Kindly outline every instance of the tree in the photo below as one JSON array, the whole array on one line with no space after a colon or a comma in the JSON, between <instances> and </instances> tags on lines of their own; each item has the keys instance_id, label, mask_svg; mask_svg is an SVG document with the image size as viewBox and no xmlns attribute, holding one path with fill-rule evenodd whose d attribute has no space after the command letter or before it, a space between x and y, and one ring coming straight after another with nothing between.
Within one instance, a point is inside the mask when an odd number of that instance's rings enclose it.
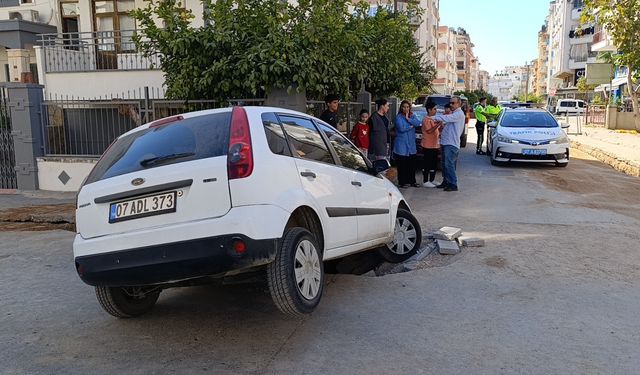
<instances>
[{"instance_id":1,"label":"tree","mask_svg":"<svg viewBox=\"0 0 640 375\"><path fill-rule=\"evenodd\" d=\"M360 1L353 9L351 0L299 0L295 6L284 0L203 0L205 26L195 27L190 24L195 15L179 7L181 0L145 0L146 6L131 13L139 23L141 32L133 37L139 49L147 56L159 55L160 67L164 74L168 97L185 100L192 99L209 99L226 100L232 98L263 97L272 87L305 90L309 98L321 98L328 93L336 93L347 99L353 96L364 86L375 95L387 95L399 93L404 89L429 87L435 71L432 65L426 63L414 39L408 16L402 13L394 14L382 8L373 16L369 16L369 4Z\"/></svg>"},{"instance_id":2,"label":"tree","mask_svg":"<svg viewBox=\"0 0 640 375\"><path fill-rule=\"evenodd\" d=\"M486 97L490 102L493 97L493 95L492 95L487 92L483 90L474 90L472 91L456 91L455 90L454 95L461 95L466 97L471 105L472 105L478 102L481 97Z\"/></svg>"},{"instance_id":3,"label":"tree","mask_svg":"<svg viewBox=\"0 0 640 375\"><path fill-rule=\"evenodd\" d=\"M586 82L586 78L584 77L580 77L577 82L576 86L579 92L580 92L584 93L584 99L588 101L588 92L590 92L594 91L595 87L595 85L588 85Z\"/></svg>"},{"instance_id":4,"label":"tree","mask_svg":"<svg viewBox=\"0 0 640 375\"><path fill-rule=\"evenodd\" d=\"M640 77L640 49L637 44L640 39L640 2L636 0L585 0L585 12L583 12L583 22L597 22L601 25L611 34L617 53L612 56L614 63L619 66L626 66L628 70L627 81L627 87L629 95L632 99L636 128L640 130L640 109L638 101L638 89L634 85Z\"/></svg>"}]
</instances>

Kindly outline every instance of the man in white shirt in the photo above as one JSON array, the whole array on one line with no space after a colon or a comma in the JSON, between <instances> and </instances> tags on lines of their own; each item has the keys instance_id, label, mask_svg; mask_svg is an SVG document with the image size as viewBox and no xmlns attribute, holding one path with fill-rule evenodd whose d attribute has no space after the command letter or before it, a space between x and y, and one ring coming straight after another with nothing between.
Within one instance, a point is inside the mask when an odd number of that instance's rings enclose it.
<instances>
[{"instance_id":1,"label":"man in white shirt","mask_svg":"<svg viewBox=\"0 0 640 375\"><path fill-rule=\"evenodd\" d=\"M465 121L465 115L461 108L461 99L456 96L452 96L450 102L452 113L448 115L439 114L432 117L433 121L439 121L443 123L443 127L440 140L441 148L443 176L443 182L436 188L442 188L446 191L457 191L458 189L456 170L456 166L460 147L460 137L464 131Z\"/></svg>"}]
</instances>

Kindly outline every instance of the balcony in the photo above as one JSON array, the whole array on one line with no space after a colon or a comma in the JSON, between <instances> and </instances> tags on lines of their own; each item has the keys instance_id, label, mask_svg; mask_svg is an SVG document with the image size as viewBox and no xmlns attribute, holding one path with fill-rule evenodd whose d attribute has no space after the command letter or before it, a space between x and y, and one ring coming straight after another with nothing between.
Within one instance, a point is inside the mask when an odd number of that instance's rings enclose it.
<instances>
[{"instance_id":1,"label":"balcony","mask_svg":"<svg viewBox=\"0 0 640 375\"><path fill-rule=\"evenodd\" d=\"M594 34L593 40L591 48L591 51L596 52L614 52L617 50L613 43L613 39L610 35L605 29L601 29Z\"/></svg>"},{"instance_id":2,"label":"balcony","mask_svg":"<svg viewBox=\"0 0 640 375\"><path fill-rule=\"evenodd\" d=\"M124 30L122 31L104 31L98 32L41 34L38 42L42 49L44 67L41 67L45 73L79 72L152 70L159 69L160 55L146 57L137 50L132 38L135 32L134 30Z\"/></svg>"}]
</instances>

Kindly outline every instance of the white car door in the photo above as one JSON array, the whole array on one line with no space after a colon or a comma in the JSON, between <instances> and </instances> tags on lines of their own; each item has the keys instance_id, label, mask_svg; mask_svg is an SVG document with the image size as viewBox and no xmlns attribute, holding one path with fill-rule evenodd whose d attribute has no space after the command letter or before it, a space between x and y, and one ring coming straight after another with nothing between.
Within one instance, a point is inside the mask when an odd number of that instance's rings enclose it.
<instances>
[{"instance_id":1,"label":"white car door","mask_svg":"<svg viewBox=\"0 0 640 375\"><path fill-rule=\"evenodd\" d=\"M368 166L363 156L356 147L341 134L332 128L322 123L318 123L321 129L331 144L344 169L351 172L350 183L354 190L358 227L358 238L359 242L389 237L393 230L390 213L391 197L386 181L377 175L372 175Z\"/></svg>"},{"instance_id":2,"label":"white car door","mask_svg":"<svg viewBox=\"0 0 640 375\"><path fill-rule=\"evenodd\" d=\"M325 246L326 250L353 244L358 242L358 234L354 192L351 184L353 171L337 166L330 150L312 120L308 118L291 115L279 114L278 116L294 152L295 161L303 188L311 196L315 203L322 221L327 224L324 228Z\"/></svg>"}]
</instances>

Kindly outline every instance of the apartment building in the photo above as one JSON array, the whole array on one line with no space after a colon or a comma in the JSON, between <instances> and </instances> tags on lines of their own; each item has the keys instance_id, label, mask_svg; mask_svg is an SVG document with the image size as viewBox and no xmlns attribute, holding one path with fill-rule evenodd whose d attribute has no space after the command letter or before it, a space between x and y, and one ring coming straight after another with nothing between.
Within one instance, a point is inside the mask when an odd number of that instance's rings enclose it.
<instances>
[{"instance_id":1,"label":"apartment building","mask_svg":"<svg viewBox=\"0 0 640 375\"><path fill-rule=\"evenodd\" d=\"M583 8L583 0L557 0L550 3L548 28L549 38L547 89L553 97L557 91L561 91L565 93L576 92L575 88L577 80L585 74L586 63L594 62L597 54L591 50L596 25L581 25L580 18Z\"/></svg>"},{"instance_id":2,"label":"apartment building","mask_svg":"<svg viewBox=\"0 0 640 375\"><path fill-rule=\"evenodd\" d=\"M510 100L526 93L529 87L529 76L531 72L531 68L528 64L524 66L507 66L501 71L496 73L489 79L488 86L488 92L500 100Z\"/></svg>"},{"instance_id":3,"label":"apartment building","mask_svg":"<svg viewBox=\"0 0 640 375\"><path fill-rule=\"evenodd\" d=\"M457 78L455 88L456 91L472 90L473 72L472 72L474 68L472 66L475 62L475 58L473 52L473 44L468 33L463 28L459 28L454 31L456 39L456 68Z\"/></svg>"},{"instance_id":4,"label":"apartment building","mask_svg":"<svg viewBox=\"0 0 640 375\"><path fill-rule=\"evenodd\" d=\"M545 22L538 34L538 58L534 67L535 85L534 83L533 91L536 96L542 97L547 95L548 68L549 56L548 50L549 44L548 24Z\"/></svg>"},{"instance_id":5,"label":"apartment building","mask_svg":"<svg viewBox=\"0 0 640 375\"><path fill-rule=\"evenodd\" d=\"M439 0L368 0L374 13L379 6L392 10L396 9L399 11L407 11L409 7L416 6L420 8L422 12L421 16L411 17L411 22L415 30L414 37L421 51L424 55L427 61L435 66L437 61L437 51L436 46L438 38L439 12Z\"/></svg>"},{"instance_id":6,"label":"apartment building","mask_svg":"<svg viewBox=\"0 0 640 375\"><path fill-rule=\"evenodd\" d=\"M37 34L56 32L56 25L55 15L49 1L37 0L26 1L22 0L1 0L0 5L0 82L19 81L27 80L37 82L37 62L34 47L37 43ZM24 77L25 72L29 77Z\"/></svg>"},{"instance_id":7,"label":"apartment building","mask_svg":"<svg viewBox=\"0 0 640 375\"><path fill-rule=\"evenodd\" d=\"M484 70L480 70L479 72L478 87L479 90L488 91L488 85L490 78L490 74L489 72Z\"/></svg>"},{"instance_id":8,"label":"apartment building","mask_svg":"<svg viewBox=\"0 0 640 375\"><path fill-rule=\"evenodd\" d=\"M452 94L455 90L457 80L456 59L456 55L457 47L455 30L446 26L440 26L438 29L437 56L437 76L433 83L434 91L441 94Z\"/></svg>"}]
</instances>

